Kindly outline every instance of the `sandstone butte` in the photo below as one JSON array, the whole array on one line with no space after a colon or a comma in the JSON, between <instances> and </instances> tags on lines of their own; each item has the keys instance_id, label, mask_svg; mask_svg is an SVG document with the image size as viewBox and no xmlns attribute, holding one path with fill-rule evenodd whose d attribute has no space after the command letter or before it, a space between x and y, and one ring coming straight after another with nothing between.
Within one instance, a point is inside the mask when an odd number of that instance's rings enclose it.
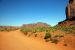
<instances>
[{"instance_id":1,"label":"sandstone butte","mask_svg":"<svg viewBox=\"0 0 75 50\"><path fill-rule=\"evenodd\" d=\"M58 23L59 26L75 26L75 0L69 0L69 1L65 9L66 17L66 19L65 20Z\"/></svg>"}]
</instances>

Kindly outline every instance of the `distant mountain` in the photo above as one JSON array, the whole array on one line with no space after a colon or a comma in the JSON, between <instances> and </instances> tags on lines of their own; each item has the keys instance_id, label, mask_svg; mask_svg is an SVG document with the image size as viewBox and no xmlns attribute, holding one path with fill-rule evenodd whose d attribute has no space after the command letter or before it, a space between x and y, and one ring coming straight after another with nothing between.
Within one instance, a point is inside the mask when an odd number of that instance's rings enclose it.
<instances>
[{"instance_id":1,"label":"distant mountain","mask_svg":"<svg viewBox=\"0 0 75 50\"><path fill-rule=\"evenodd\" d=\"M20 27L12 26L0 26L0 30L9 30L18 29Z\"/></svg>"},{"instance_id":2,"label":"distant mountain","mask_svg":"<svg viewBox=\"0 0 75 50\"><path fill-rule=\"evenodd\" d=\"M38 23L28 24L23 24L22 27L34 27L32 28L37 27L47 27L51 26L45 23L39 22Z\"/></svg>"}]
</instances>

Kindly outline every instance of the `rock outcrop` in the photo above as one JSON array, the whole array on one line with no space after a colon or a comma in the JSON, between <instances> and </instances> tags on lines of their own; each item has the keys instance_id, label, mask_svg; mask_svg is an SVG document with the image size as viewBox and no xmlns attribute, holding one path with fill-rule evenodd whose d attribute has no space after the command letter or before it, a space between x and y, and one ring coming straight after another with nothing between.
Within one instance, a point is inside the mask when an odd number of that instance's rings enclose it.
<instances>
[{"instance_id":1,"label":"rock outcrop","mask_svg":"<svg viewBox=\"0 0 75 50\"><path fill-rule=\"evenodd\" d=\"M33 27L31 28L38 27L49 27L49 25L45 23L39 22L37 23L27 24L23 24L22 27L31 27L29 28Z\"/></svg>"},{"instance_id":2,"label":"rock outcrop","mask_svg":"<svg viewBox=\"0 0 75 50\"><path fill-rule=\"evenodd\" d=\"M71 25L75 26L75 0L69 0L69 1L66 7L66 19L63 21L58 23L58 25L63 26L71 26Z\"/></svg>"}]
</instances>

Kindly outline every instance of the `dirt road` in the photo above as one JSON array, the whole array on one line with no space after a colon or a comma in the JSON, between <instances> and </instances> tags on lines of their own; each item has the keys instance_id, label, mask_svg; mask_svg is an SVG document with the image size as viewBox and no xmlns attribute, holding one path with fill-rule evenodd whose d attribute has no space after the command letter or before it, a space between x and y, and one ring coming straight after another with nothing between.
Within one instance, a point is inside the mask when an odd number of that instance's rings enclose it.
<instances>
[{"instance_id":1,"label":"dirt road","mask_svg":"<svg viewBox=\"0 0 75 50\"><path fill-rule=\"evenodd\" d=\"M0 50L75 50L73 48L69 47L62 46L58 46L51 44L48 45L47 43L40 40L36 40L35 38L29 37L28 37L23 34L18 30L14 31L8 32L0 32Z\"/></svg>"}]
</instances>

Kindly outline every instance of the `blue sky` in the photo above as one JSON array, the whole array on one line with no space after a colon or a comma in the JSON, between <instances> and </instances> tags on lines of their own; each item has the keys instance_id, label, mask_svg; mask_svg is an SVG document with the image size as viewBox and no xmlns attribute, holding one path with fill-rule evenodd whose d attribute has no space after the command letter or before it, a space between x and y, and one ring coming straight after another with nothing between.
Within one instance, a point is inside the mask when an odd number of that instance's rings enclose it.
<instances>
[{"instance_id":1,"label":"blue sky","mask_svg":"<svg viewBox=\"0 0 75 50\"><path fill-rule=\"evenodd\" d=\"M42 22L47 23L53 26L54 25L55 25L59 22L64 20L66 18L65 15L65 8L67 4L68 0L0 0L0 25L8 25L17 26L21 26L23 24L27 24L31 23Z\"/></svg>"}]
</instances>

